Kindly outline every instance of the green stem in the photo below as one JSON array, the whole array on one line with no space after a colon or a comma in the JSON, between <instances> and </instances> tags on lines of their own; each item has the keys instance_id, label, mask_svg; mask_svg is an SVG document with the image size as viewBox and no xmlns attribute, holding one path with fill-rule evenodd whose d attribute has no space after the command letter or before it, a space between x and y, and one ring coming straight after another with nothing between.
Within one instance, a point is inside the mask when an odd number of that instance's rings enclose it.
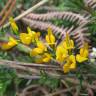
<instances>
[{"instance_id":1,"label":"green stem","mask_svg":"<svg viewBox=\"0 0 96 96\"><path fill-rule=\"evenodd\" d=\"M29 46L24 45L20 43L15 47L20 51L26 53L30 53L31 49Z\"/></svg>"}]
</instances>

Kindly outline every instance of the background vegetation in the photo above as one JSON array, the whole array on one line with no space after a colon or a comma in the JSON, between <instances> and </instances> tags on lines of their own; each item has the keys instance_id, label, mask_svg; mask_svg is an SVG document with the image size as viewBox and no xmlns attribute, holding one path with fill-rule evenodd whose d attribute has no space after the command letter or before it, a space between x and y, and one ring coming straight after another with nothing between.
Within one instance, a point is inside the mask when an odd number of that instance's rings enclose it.
<instances>
[{"instance_id":1,"label":"background vegetation","mask_svg":"<svg viewBox=\"0 0 96 96\"><path fill-rule=\"evenodd\" d=\"M56 65L52 62L53 65L46 64L36 65L31 62L35 61L26 53L29 50L25 50L29 47L27 46L19 46L11 50L7 51L2 51L0 48L0 96L86 96L95 96L96 92L96 62L91 62L90 59L85 63L80 66L76 71L77 72L69 72L68 74L64 74L60 66ZM55 35L58 42L62 41L64 37L64 33L68 32L70 36L75 42L76 50L75 49L76 53L84 44L84 42L88 42L90 48L88 49L92 51L92 47L96 47L96 1L94 0L48 0L48 2L41 6L25 16L21 18L17 21L16 22L19 27L19 33L26 32L27 25L28 26L33 29L32 30L37 32L41 32L43 38L47 32L47 28L50 26ZM4 28L4 25L9 21L9 17L14 17L14 18L21 14L36 4L42 0L40 0L0 0L0 46L2 46L2 43L6 43L6 39L9 35L16 36L16 38L18 38L18 34L14 34L10 26ZM9 6L9 10L8 12L8 8L4 10L4 9L10 1L11 1L13 6L10 9L10 3ZM7 15L5 14L8 13Z\"/></svg>"}]
</instances>

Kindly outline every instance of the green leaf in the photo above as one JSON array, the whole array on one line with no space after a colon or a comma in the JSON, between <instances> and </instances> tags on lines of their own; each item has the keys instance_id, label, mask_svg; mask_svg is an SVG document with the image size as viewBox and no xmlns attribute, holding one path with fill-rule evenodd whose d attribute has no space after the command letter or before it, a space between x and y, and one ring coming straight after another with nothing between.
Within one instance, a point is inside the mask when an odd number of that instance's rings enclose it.
<instances>
[{"instance_id":1,"label":"green leaf","mask_svg":"<svg viewBox=\"0 0 96 96\"><path fill-rule=\"evenodd\" d=\"M52 89L52 90L58 88L60 83L60 80L57 78L49 76L44 72L41 72L41 77L39 81L40 84L44 86L46 86Z\"/></svg>"}]
</instances>

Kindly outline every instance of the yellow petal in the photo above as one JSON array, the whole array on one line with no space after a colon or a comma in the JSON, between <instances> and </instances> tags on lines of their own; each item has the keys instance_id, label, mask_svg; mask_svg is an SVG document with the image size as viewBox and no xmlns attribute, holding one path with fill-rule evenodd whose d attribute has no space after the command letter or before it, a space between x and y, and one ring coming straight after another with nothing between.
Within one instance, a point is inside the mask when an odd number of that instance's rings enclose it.
<instances>
[{"instance_id":1,"label":"yellow petal","mask_svg":"<svg viewBox=\"0 0 96 96\"><path fill-rule=\"evenodd\" d=\"M50 58L44 58L43 61L44 62L46 63L50 61Z\"/></svg>"},{"instance_id":2,"label":"yellow petal","mask_svg":"<svg viewBox=\"0 0 96 96\"><path fill-rule=\"evenodd\" d=\"M37 32L36 34L39 39L40 36L40 32Z\"/></svg>"},{"instance_id":3,"label":"yellow petal","mask_svg":"<svg viewBox=\"0 0 96 96\"><path fill-rule=\"evenodd\" d=\"M8 43L4 43L1 48L3 50L8 50L17 45L18 44L16 40L12 37L9 37L9 39Z\"/></svg>"},{"instance_id":4,"label":"yellow petal","mask_svg":"<svg viewBox=\"0 0 96 96\"><path fill-rule=\"evenodd\" d=\"M52 35L48 36L47 34L46 36L46 42L49 44L55 44L55 37Z\"/></svg>"},{"instance_id":5,"label":"yellow petal","mask_svg":"<svg viewBox=\"0 0 96 96\"><path fill-rule=\"evenodd\" d=\"M30 34L32 34L32 29L31 31L30 27L27 27L28 34L32 35Z\"/></svg>"},{"instance_id":6,"label":"yellow petal","mask_svg":"<svg viewBox=\"0 0 96 96\"><path fill-rule=\"evenodd\" d=\"M74 55L70 55L69 57L69 61L72 63L76 63L75 56Z\"/></svg>"},{"instance_id":7,"label":"yellow petal","mask_svg":"<svg viewBox=\"0 0 96 96\"><path fill-rule=\"evenodd\" d=\"M52 30L49 26L47 30L48 32L48 34L52 34Z\"/></svg>"},{"instance_id":8,"label":"yellow petal","mask_svg":"<svg viewBox=\"0 0 96 96\"><path fill-rule=\"evenodd\" d=\"M80 50L80 55L83 57L88 57L89 52L88 47L88 43L84 43L84 45Z\"/></svg>"},{"instance_id":9,"label":"yellow petal","mask_svg":"<svg viewBox=\"0 0 96 96\"><path fill-rule=\"evenodd\" d=\"M47 48L44 44L43 42L39 41L37 43L37 47L45 51L47 50Z\"/></svg>"},{"instance_id":10,"label":"yellow petal","mask_svg":"<svg viewBox=\"0 0 96 96\"><path fill-rule=\"evenodd\" d=\"M40 56L36 57L35 62L38 63L45 63L50 62L51 58L51 55L47 53L42 54L44 55L38 55Z\"/></svg>"},{"instance_id":11,"label":"yellow petal","mask_svg":"<svg viewBox=\"0 0 96 96\"><path fill-rule=\"evenodd\" d=\"M67 49L73 49L74 47L74 41L70 39L69 35L68 34L67 32L66 35L65 39L62 43L64 48Z\"/></svg>"},{"instance_id":12,"label":"yellow petal","mask_svg":"<svg viewBox=\"0 0 96 96\"><path fill-rule=\"evenodd\" d=\"M83 57L88 57L89 51L88 53L88 49L82 48L80 50L80 55Z\"/></svg>"},{"instance_id":13,"label":"yellow petal","mask_svg":"<svg viewBox=\"0 0 96 96\"><path fill-rule=\"evenodd\" d=\"M33 43L36 42L40 41L39 40L40 34L40 32L37 32L37 34L34 30L33 32L29 27L27 27L28 35L30 35L31 38Z\"/></svg>"},{"instance_id":14,"label":"yellow petal","mask_svg":"<svg viewBox=\"0 0 96 96\"><path fill-rule=\"evenodd\" d=\"M41 64L42 62L43 64L43 60L40 56L39 58L35 58L35 63Z\"/></svg>"},{"instance_id":15,"label":"yellow petal","mask_svg":"<svg viewBox=\"0 0 96 96\"><path fill-rule=\"evenodd\" d=\"M40 36L40 32L36 32L38 33L35 33L34 39L37 43L39 40Z\"/></svg>"},{"instance_id":16,"label":"yellow petal","mask_svg":"<svg viewBox=\"0 0 96 96\"><path fill-rule=\"evenodd\" d=\"M76 63L72 63L70 66L70 69L76 69Z\"/></svg>"},{"instance_id":17,"label":"yellow petal","mask_svg":"<svg viewBox=\"0 0 96 96\"><path fill-rule=\"evenodd\" d=\"M13 18L11 16L9 19L11 26L14 32L15 30L15 32L18 31L18 27L15 22Z\"/></svg>"},{"instance_id":18,"label":"yellow petal","mask_svg":"<svg viewBox=\"0 0 96 96\"><path fill-rule=\"evenodd\" d=\"M43 56L43 62L47 63L48 62L51 60L51 55L47 53L46 52Z\"/></svg>"},{"instance_id":19,"label":"yellow petal","mask_svg":"<svg viewBox=\"0 0 96 96\"><path fill-rule=\"evenodd\" d=\"M65 39L66 43L69 43L70 38L68 33L66 33L66 38Z\"/></svg>"},{"instance_id":20,"label":"yellow petal","mask_svg":"<svg viewBox=\"0 0 96 96\"><path fill-rule=\"evenodd\" d=\"M63 43L64 48L67 49L74 49L74 44L73 40L69 40L71 41L68 41L68 44L65 40Z\"/></svg>"},{"instance_id":21,"label":"yellow petal","mask_svg":"<svg viewBox=\"0 0 96 96\"><path fill-rule=\"evenodd\" d=\"M70 65L66 63L65 65L64 63L63 69L64 73L68 73L70 70Z\"/></svg>"},{"instance_id":22,"label":"yellow petal","mask_svg":"<svg viewBox=\"0 0 96 96\"><path fill-rule=\"evenodd\" d=\"M70 55L67 59L67 61L64 65L63 67L64 71L64 73L67 73L71 70L76 69L76 63L75 56L74 55Z\"/></svg>"},{"instance_id":23,"label":"yellow petal","mask_svg":"<svg viewBox=\"0 0 96 96\"><path fill-rule=\"evenodd\" d=\"M31 56L36 56L43 53L43 50L39 48L36 48L32 49L32 51L30 53Z\"/></svg>"},{"instance_id":24,"label":"yellow petal","mask_svg":"<svg viewBox=\"0 0 96 96\"><path fill-rule=\"evenodd\" d=\"M74 46L74 41L72 40L70 40L70 46L73 50Z\"/></svg>"},{"instance_id":25,"label":"yellow petal","mask_svg":"<svg viewBox=\"0 0 96 96\"><path fill-rule=\"evenodd\" d=\"M27 27L28 35L30 35L31 38L33 43L38 41L40 36L40 32L37 32L37 34L34 30L33 32L29 27Z\"/></svg>"},{"instance_id":26,"label":"yellow petal","mask_svg":"<svg viewBox=\"0 0 96 96\"><path fill-rule=\"evenodd\" d=\"M80 56L82 55L77 54L76 56L76 60L80 63L85 61L89 59L85 57Z\"/></svg>"},{"instance_id":27,"label":"yellow petal","mask_svg":"<svg viewBox=\"0 0 96 96\"><path fill-rule=\"evenodd\" d=\"M50 40L48 35L46 35L46 42L49 43L50 43Z\"/></svg>"},{"instance_id":28,"label":"yellow petal","mask_svg":"<svg viewBox=\"0 0 96 96\"><path fill-rule=\"evenodd\" d=\"M60 62L63 62L66 58L68 55L68 51L65 49L60 45L58 45L56 51L56 60Z\"/></svg>"},{"instance_id":29,"label":"yellow petal","mask_svg":"<svg viewBox=\"0 0 96 96\"><path fill-rule=\"evenodd\" d=\"M30 27L27 27L28 34L32 37L33 36L37 33L36 32L31 30Z\"/></svg>"},{"instance_id":30,"label":"yellow petal","mask_svg":"<svg viewBox=\"0 0 96 96\"><path fill-rule=\"evenodd\" d=\"M49 44L55 44L55 37L52 32L52 29L50 28L48 28L48 34L46 36L46 42Z\"/></svg>"},{"instance_id":31,"label":"yellow petal","mask_svg":"<svg viewBox=\"0 0 96 96\"><path fill-rule=\"evenodd\" d=\"M20 39L22 43L27 45L31 44L31 41L32 39L30 35L25 33L21 33L20 35Z\"/></svg>"}]
</instances>

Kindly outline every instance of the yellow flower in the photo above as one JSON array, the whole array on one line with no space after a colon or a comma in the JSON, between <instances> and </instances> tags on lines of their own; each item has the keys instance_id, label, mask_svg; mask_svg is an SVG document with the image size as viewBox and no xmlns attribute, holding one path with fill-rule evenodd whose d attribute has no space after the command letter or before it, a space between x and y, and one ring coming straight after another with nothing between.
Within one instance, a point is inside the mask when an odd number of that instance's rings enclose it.
<instances>
[{"instance_id":1,"label":"yellow flower","mask_svg":"<svg viewBox=\"0 0 96 96\"><path fill-rule=\"evenodd\" d=\"M31 36L32 36L36 33L29 28L31 27L27 27L28 34Z\"/></svg>"},{"instance_id":2,"label":"yellow flower","mask_svg":"<svg viewBox=\"0 0 96 96\"><path fill-rule=\"evenodd\" d=\"M46 36L46 42L50 45L56 44L55 43L55 37L52 32L52 29L50 28L48 28L48 34Z\"/></svg>"},{"instance_id":3,"label":"yellow flower","mask_svg":"<svg viewBox=\"0 0 96 96\"><path fill-rule=\"evenodd\" d=\"M37 64L43 63L41 56L40 56L36 58L35 59L35 63L39 63Z\"/></svg>"},{"instance_id":4,"label":"yellow flower","mask_svg":"<svg viewBox=\"0 0 96 96\"><path fill-rule=\"evenodd\" d=\"M80 54L77 54L76 56L76 60L80 63L85 61L88 60L88 55L89 53L88 48L88 44L84 44L84 48L83 46L80 50Z\"/></svg>"},{"instance_id":5,"label":"yellow flower","mask_svg":"<svg viewBox=\"0 0 96 96\"><path fill-rule=\"evenodd\" d=\"M64 65L63 67L64 73L68 73L71 69L72 70L76 69L76 63L75 56L74 55L70 55L67 60L67 61Z\"/></svg>"},{"instance_id":6,"label":"yellow flower","mask_svg":"<svg viewBox=\"0 0 96 96\"><path fill-rule=\"evenodd\" d=\"M56 51L56 59L57 61L62 62L66 59L68 55L68 51L65 49L64 49L62 45L58 45Z\"/></svg>"},{"instance_id":7,"label":"yellow flower","mask_svg":"<svg viewBox=\"0 0 96 96\"><path fill-rule=\"evenodd\" d=\"M38 41L39 39L40 33L39 32L37 33L33 31L28 27L27 28L28 33L20 33L20 39L23 44L30 45L31 43L32 41L33 43Z\"/></svg>"},{"instance_id":8,"label":"yellow flower","mask_svg":"<svg viewBox=\"0 0 96 96\"><path fill-rule=\"evenodd\" d=\"M34 41L37 42L39 41L40 33L40 32L37 32L36 34L35 32Z\"/></svg>"},{"instance_id":9,"label":"yellow flower","mask_svg":"<svg viewBox=\"0 0 96 96\"><path fill-rule=\"evenodd\" d=\"M51 55L48 53L44 53L44 54L37 57L35 61L37 63L46 63L50 62L51 58Z\"/></svg>"},{"instance_id":10,"label":"yellow flower","mask_svg":"<svg viewBox=\"0 0 96 96\"><path fill-rule=\"evenodd\" d=\"M8 50L17 45L18 44L16 40L12 37L9 37L9 39L8 43L4 43L1 48L3 50Z\"/></svg>"},{"instance_id":11,"label":"yellow flower","mask_svg":"<svg viewBox=\"0 0 96 96\"><path fill-rule=\"evenodd\" d=\"M24 33L20 33L20 39L22 43L27 45L31 44L31 42L32 38L31 38L30 34Z\"/></svg>"},{"instance_id":12,"label":"yellow flower","mask_svg":"<svg viewBox=\"0 0 96 96\"><path fill-rule=\"evenodd\" d=\"M42 41L38 41L37 43L37 47L45 51L47 51L47 47L45 45Z\"/></svg>"},{"instance_id":13,"label":"yellow flower","mask_svg":"<svg viewBox=\"0 0 96 96\"><path fill-rule=\"evenodd\" d=\"M74 41L70 39L69 35L67 34L69 33L66 33L66 37L64 41L63 40L63 45L65 49L73 49L74 47Z\"/></svg>"},{"instance_id":14,"label":"yellow flower","mask_svg":"<svg viewBox=\"0 0 96 96\"><path fill-rule=\"evenodd\" d=\"M50 61L51 59L51 55L47 53L44 53L43 57L42 55L42 61L46 63Z\"/></svg>"},{"instance_id":15,"label":"yellow flower","mask_svg":"<svg viewBox=\"0 0 96 96\"><path fill-rule=\"evenodd\" d=\"M30 56L36 56L43 53L44 49L43 51L41 48L36 48L32 49L32 51L30 52Z\"/></svg>"},{"instance_id":16,"label":"yellow flower","mask_svg":"<svg viewBox=\"0 0 96 96\"><path fill-rule=\"evenodd\" d=\"M43 42L39 41L37 43L37 47L33 49L32 50L30 53L31 56L36 56L40 54L43 54L46 50L47 52L47 49L45 45L44 46Z\"/></svg>"},{"instance_id":17,"label":"yellow flower","mask_svg":"<svg viewBox=\"0 0 96 96\"><path fill-rule=\"evenodd\" d=\"M28 27L27 28L28 33L31 37L31 39L33 43L38 41L40 36L40 32L37 32L37 33L33 31Z\"/></svg>"},{"instance_id":18,"label":"yellow flower","mask_svg":"<svg viewBox=\"0 0 96 96\"><path fill-rule=\"evenodd\" d=\"M18 27L13 18L11 16L9 19L11 26L13 30L13 31L17 33L18 31Z\"/></svg>"}]
</instances>

